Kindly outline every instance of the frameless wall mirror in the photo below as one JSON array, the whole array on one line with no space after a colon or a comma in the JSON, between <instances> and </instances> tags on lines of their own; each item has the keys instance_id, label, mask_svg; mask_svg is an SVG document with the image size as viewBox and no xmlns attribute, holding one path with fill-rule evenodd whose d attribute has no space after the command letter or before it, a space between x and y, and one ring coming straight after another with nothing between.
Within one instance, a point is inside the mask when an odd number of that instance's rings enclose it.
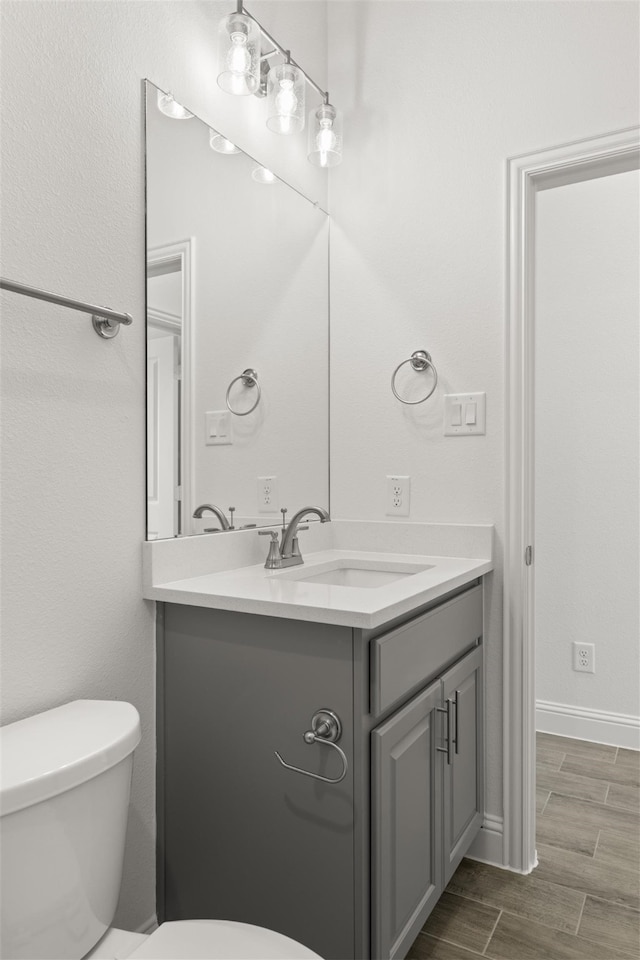
<instances>
[{"instance_id":1,"label":"frameless wall mirror","mask_svg":"<svg viewBox=\"0 0 640 960\"><path fill-rule=\"evenodd\" d=\"M164 92L146 82L147 280L147 539L156 539L216 532L228 525L235 529L280 524L282 507L292 512L308 503L328 506L328 217L322 209L283 181L270 177L261 165L195 116L179 119L158 108ZM204 503L218 507L223 517L205 510L200 518L193 516Z\"/></svg>"}]
</instances>

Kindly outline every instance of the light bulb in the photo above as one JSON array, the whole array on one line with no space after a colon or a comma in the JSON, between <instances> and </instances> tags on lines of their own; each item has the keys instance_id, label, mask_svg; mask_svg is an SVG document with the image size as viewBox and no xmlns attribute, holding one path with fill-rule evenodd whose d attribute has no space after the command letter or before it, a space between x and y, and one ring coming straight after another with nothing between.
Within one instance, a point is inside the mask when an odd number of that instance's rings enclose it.
<instances>
[{"instance_id":1,"label":"light bulb","mask_svg":"<svg viewBox=\"0 0 640 960\"><path fill-rule=\"evenodd\" d=\"M281 124L283 132L288 131L291 121L291 117L295 112L298 105L298 100L293 90L293 81L288 79L280 80L280 90L275 99L275 104L278 115L281 117Z\"/></svg>"},{"instance_id":2,"label":"light bulb","mask_svg":"<svg viewBox=\"0 0 640 960\"><path fill-rule=\"evenodd\" d=\"M322 167L327 166L328 158L328 154L336 148L337 139L332 128L332 121L327 119L320 120L320 130L316 138L316 143L317 149L320 154L319 162Z\"/></svg>"},{"instance_id":3,"label":"light bulb","mask_svg":"<svg viewBox=\"0 0 640 960\"><path fill-rule=\"evenodd\" d=\"M267 127L274 132L280 134L293 134L303 129L305 120L304 99L304 76L301 70L293 64L287 62L272 69L269 74L268 107Z\"/></svg>"},{"instance_id":4,"label":"light bulb","mask_svg":"<svg viewBox=\"0 0 640 960\"><path fill-rule=\"evenodd\" d=\"M310 162L322 168L334 167L342 161L342 115L328 102L311 112L309 120L308 157Z\"/></svg>"},{"instance_id":5,"label":"light bulb","mask_svg":"<svg viewBox=\"0 0 640 960\"><path fill-rule=\"evenodd\" d=\"M245 14L238 12L223 18L219 26L219 47L221 70L217 81L219 86L226 92L237 95L247 95L253 93L258 89L260 81L260 33L255 23Z\"/></svg>"},{"instance_id":6,"label":"light bulb","mask_svg":"<svg viewBox=\"0 0 640 960\"><path fill-rule=\"evenodd\" d=\"M251 56L247 47L247 38L245 34L236 32L231 35L232 44L227 55L226 61L228 69L233 73L243 75L251 69Z\"/></svg>"}]
</instances>

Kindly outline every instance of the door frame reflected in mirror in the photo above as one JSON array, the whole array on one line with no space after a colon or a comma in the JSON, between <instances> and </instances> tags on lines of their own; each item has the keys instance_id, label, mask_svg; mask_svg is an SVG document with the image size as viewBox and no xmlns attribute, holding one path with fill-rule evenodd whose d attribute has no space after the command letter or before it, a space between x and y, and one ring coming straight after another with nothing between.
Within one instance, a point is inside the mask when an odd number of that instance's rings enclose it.
<instances>
[{"instance_id":1,"label":"door frame reflected in mirror","mask_svg":"<svg viewBox=\"0 0 640 960\"><path fill-rule=\"evenodd\" d=\"M195 258L195 240L193 237L147 249L147 283L146 306L147 326L159 327L180 335L179 365L176 372L177 436L174 493L176 507L173 536L188 536L194 532L192 515L194 508L194 438L193 433L195 332L193 301ZM174 316L164 316L162 312L149 304L148 279L177 271L181 276L181 313L179 325ZM151 462L151 439L148 435L147 442L148 469ZM147 505L147 530L149 530L149 511Z\"/></svg>"}]
</instances>

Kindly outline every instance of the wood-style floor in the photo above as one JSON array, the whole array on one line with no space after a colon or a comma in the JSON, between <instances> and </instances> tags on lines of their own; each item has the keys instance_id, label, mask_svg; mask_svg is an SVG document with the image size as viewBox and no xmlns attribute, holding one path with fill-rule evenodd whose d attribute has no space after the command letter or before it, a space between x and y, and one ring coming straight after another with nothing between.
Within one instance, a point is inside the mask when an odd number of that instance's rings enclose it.
<instances>
[{"instance_id":1,"label":"wood-style floor","mask_svg":"<svg viewBox=\"0 0 640 960\"><path fill-rule=\"evenodd\" d=\"M640 754L635 751L538 733L537 750L537 847L539 866L529 875L523 876L464 859L409 952L407 960L471 960L480 956L497 960L627 960L640 957Z\"/></svg>"}]
</instances>

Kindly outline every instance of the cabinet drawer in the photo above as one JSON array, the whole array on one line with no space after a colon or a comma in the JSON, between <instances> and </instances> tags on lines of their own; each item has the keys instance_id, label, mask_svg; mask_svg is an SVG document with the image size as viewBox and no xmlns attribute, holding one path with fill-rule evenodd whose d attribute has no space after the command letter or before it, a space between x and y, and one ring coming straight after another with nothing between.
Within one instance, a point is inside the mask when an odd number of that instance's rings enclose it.
<instances>
[{"instance_id":1,"label":"cabinet drawer","mask_svg":"<svg viewBox=\"0 0 640 960\"><path fill-rule=\"evenodd\" d=\"M473 645L482 634L482 586L477 586L463 594L398 628L371 641L371 711L375 717L423 685Z\"/></svg>"}]
</instances>

